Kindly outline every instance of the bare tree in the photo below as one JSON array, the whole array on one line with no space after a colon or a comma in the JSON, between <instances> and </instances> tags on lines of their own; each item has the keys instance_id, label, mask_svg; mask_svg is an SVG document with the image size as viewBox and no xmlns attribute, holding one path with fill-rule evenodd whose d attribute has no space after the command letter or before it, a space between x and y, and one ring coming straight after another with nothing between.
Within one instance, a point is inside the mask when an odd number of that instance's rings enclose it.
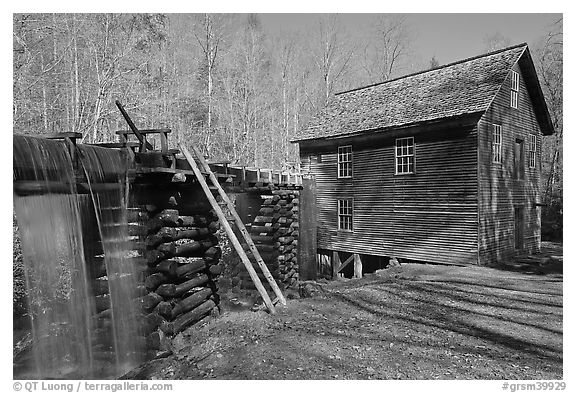
<instances>
[{"instance_id":1,"label":"bare tree","mask_svg":"<svg viewBox=\"0 0 576 393\"><path fill-rule=\"evenodd\" d=\"M546 176L545 193L545 200L549 203L556 189L560 192L560 199L562 190L562 156L563 134L563 19L561 18L552 24L550 32L544 38L536 50L536 66L545 96L555 132L553 136L544 139L543 156L545 163L544 172Z\"/></svg>"},{"instance_id":2,"label":"bare tree","mask_svg":"<svg viewBox=\"0 0 576 393\"><path fill-rule=\"evenodd\" d=\"M279 43L279 47L278 62L281 80L281 91L282 97L281 101L282 105L282 132L280 138L281 145L280 154L282 155L286 155L288 151L289 127L289 123L291 118L290 114L292 107L289 101L290 101L291 90L293 83L293 71L295 58L296 44L293 36Z\"/></svg>"},{"instance_id":3,"label":"bare tree","mask_svg":"<svg viewBox=\"0 0 576 393\"><path fill-rule=\"evenodd\" d=\"M315 106L320 109L327 105L337 86L341 83L349 69L350 63L353 53L349 44L345 38L345 32L338 16L330 14L318 18L317 23L317 28L314 32L314 36L310 39L308 47L310 56L319 76L319 90L317 94L317 102Z\"/></svg>"},{"instance_id":4,"label":"bare tree","mask_svg":"<svg viewBox=\"0 0 576 393\"><path fill-rule=\"evenodd\" d=\"M483 40L484 46L484 52L486 53L494 51L505 48L511 45L511 39L503 35L499 32L489 35L485 36Z\"/></svg>"},{"instance_id":5,"label":"bare tree","mask_svg":"<svg viewBox=\"0 0 576 393\"><path fill-rule=\"evenodd\" d=\"M207 130L205 135L204 146L208 155L210 155L210 140L212 133L213 98L214 78L215 67L222 35L222 28L215 28L215 17L209 14L204 14L200 28L201 32L193 31L196 39L202 50L204 57L203 61L206 68L207 88L206 86L207 114Z\"/></svg>"},{"instance_id":6,"label":"bare tree","mask_svg":"<svg viewBox=\"0 0 576 393\"><path fill-rule=\"evenodd\" d=\"M106 138L103 134L100 128L103 115L104 106L109 99L109 95L114 85L116 80L124 76L124 74L130 72L130 69L124 70L120 67L120 63L129 52L131 48L127 45L130 41L132 30L130 25L127 38L120 34L120 29L123 22L120 15L112 14L106 14L97 19L95 35L100 39L89 41L89 48L92 58L92 64L94 68L94 74L96 78L96 95L94 98L94 107L92 115L92 120L89 125L91 132L85 134L83 140L87 139L93 143Z\"/></svg>"},{"instance_id":7,"label":"bare tree","mask_svg":"<svg viewBox=\"0 0 576 393\"><path fill-rule=\"evenodd\" d=\"M378 15L374 17L371 28L362 52L362 66L366 74L368 83L378 83L388 80L401 66L404 59L409 54L411 37L407 27L405 16L391 15Z\"/></svg>"},{"instance_id":8,"label":"bare tree","mask_svg":"<svg viewBox=\"0 0 576 393\"><path fill-rule=\"evenodd\" d=\"M69 42L62 38L58 26L53 15L42 14L26 15L15 14L13 27L14 51L13 86L14 90L13 113L14 129L27 128L26 132L46 132L55 127L50 118L61 116L57 108L61 107L60 80L62 76L66 51L69 46Z\"/></svg>"}]
</instances>

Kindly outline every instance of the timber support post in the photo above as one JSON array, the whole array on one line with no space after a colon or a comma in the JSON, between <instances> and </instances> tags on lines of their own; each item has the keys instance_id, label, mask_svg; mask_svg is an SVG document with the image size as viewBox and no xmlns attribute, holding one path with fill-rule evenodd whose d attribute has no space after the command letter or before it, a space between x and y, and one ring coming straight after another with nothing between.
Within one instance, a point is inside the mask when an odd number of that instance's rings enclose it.
<instances>
[{"instance_id":1,"label":"timber support post","mask_svg":"<svg viewBox=\"0 0 576 393\"><path fill-rule=\"evenodd\" d=\"M300 240L298 244L299 250L300 260L299 260L301 276L302 280L315 280L317 277L317 264L316 260L317 248L316 205L316 185L314 177L308 176L302 179L301 203L300 204L301 209L300 220Z\"/></svg>"},{"instance_id":2,"label":"timber support post","mask_svg":"<svg viewBox=\"0 0 576 393\"><path fill-rule=\"evenodd\" d=\"M335 281L341 277L340 269L342 264L340 259L339 252L337 251L333 251L332 264L332 276Z\"/></svg>"},{"instance_id":3,"label":"timber support post","mask_svg":"<svg viewBox=\"0 0 576 393\"><path fill-rule=\"evenodd\" d=\"M354 278L362 278L362 263L361 259L360 254L355 254L353 255L354 259Z\"/></svg>"}]
</instances>

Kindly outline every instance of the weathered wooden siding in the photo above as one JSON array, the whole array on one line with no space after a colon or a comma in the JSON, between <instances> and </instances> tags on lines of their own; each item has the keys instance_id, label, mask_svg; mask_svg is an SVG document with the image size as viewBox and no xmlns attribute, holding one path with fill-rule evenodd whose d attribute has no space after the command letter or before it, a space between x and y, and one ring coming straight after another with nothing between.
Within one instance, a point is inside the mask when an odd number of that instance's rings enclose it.
<instances>
[{"instance_id":1,"label":"weathered wooden siding","mask_svg":"<svg viewBox=\"0 0 576 393\"><path fill-rule=\"evenodd\" d=\"M510 108L511 76L507 78L489 109L483 116L478 124L479 150L479 245L480 263L485 264L498 262L515 255L514 242L514 206L523 207L525 212L524 227L524 251L531 253L538 251L540 247L540 208L535 205L540 199L541 147L542 135L534 113L521 70L516 64L513 69L520 74L518 109ZM502 124L502 164L492 163L491 145L493 124ZM524 140L524 180L515 180L514 175L514 150L516 139ZM537 135L536 168L529 168L529 133Z\"/></svg>"},{"instance_id":2,"label":"weathered wooden siding","mask_svg":"<svg viewBox=\"0 0 576 393\"><path fill-rule=\"evenodd\" d=\"M390 256L435 262L460 263L478 263L477 227L478 223L477 164L477 131L469 127L465 130L437 131L419 131L405 136L414 136L416 171L415 175L395 175L394 138L381 139L376 143L365 145L353 142L353 179L337 179L337 144L325 151L316 151L301 142L301 157L303 170L309 167L317 182L317 200L318 248L373 255ZM337 202L338 198L354 198L353 233L338 231L337 216ZM308 157L317 156L317 160Z\"/></svg>"}]
</instances>

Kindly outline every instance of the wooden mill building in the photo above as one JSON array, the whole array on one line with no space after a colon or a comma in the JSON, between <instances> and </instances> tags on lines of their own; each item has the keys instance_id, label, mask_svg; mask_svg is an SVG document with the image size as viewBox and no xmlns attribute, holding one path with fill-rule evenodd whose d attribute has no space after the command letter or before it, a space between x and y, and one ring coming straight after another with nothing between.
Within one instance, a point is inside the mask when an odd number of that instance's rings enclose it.
<instances>
[{"instance_id":1,"label":"wooden mill building","mask_svg":"<svg viewBox=\"0 0 576 393\"><path fill-rule=\"evenodd\" d=\"M334 101L310 122L293 141L299 143L302 169L308 171L314 184L317 249L333 266L353 259L367 261L388 257L445 263L490 264L523 253L537 252L540 247L540 185L542 136L553 134L553 128L529 50L526 43L381 83L336 94Z\"/></svg>"}]
</instances>

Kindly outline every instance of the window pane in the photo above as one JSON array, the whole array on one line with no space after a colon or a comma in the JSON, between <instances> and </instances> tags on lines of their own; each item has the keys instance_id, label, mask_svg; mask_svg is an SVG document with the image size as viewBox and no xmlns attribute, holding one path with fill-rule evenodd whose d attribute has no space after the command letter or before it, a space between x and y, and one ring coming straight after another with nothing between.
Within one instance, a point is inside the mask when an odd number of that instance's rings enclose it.
<instances>
[{"instance_id":1,"label":"window pane","mask_svg":"<svg viewBox=\"0 0 576 393\"><path fill-rule=\"evenodd\" d=\"M512 71L511 77L512 75L511 82L511 90L518 91L519 89L519 73Z\"/></svg>"},{"instance_id":2,"label":"window pane","mask_svg":"<svg viewBox=\"0 0 576 393\"><path fill-rule=\"evenodd\" d=\"M511 107L517 109L518 105L518 92L516 91L511 91Z\"/></svg>"},{"instance_id":3,"label":"window pane","mask_svg":"<svg viewBox=\"0 0 576 393\"><path fill-rule=\"evenodd\" d=\"M338 147L338 151L337 155L338 161L338 177L352 177L352 146L344 146L342 147Z\"/></svg>"},{"instance_id":4,"label":"window pane","mask_svg":"<svg viewBox=\"0 0 576 393\"><path fill-rule=\"evenodd\" d=\"M344 230L352 230L352 226L353 204L352 200L347 199L338 200L338 223L339 229Z\"/></svg>"},{"instance_id":5,"label":"window pane","mask_svg":"<svg viewBox=\"0 0 576 393\"><path fill-rule=\"evenodd\" d=\"M492 137L492 152L493 162L500 163L501 161L501 142L502 138L501 133L501 126L499 125L494 124L493 126Z\"/></svg>"},{"instance_id":6,"label":"window pane","mask_svg":"<svg viewBox=\"0 0 576 393\"><path fill-rule=\"evenodd\" d=\"M414 158L414 137L409 137L407 138L402 138L396 139L395 144L395 157L396 173L399 174L412 173L414 168L413 166Z\"/></svg>"}]
</instances>

